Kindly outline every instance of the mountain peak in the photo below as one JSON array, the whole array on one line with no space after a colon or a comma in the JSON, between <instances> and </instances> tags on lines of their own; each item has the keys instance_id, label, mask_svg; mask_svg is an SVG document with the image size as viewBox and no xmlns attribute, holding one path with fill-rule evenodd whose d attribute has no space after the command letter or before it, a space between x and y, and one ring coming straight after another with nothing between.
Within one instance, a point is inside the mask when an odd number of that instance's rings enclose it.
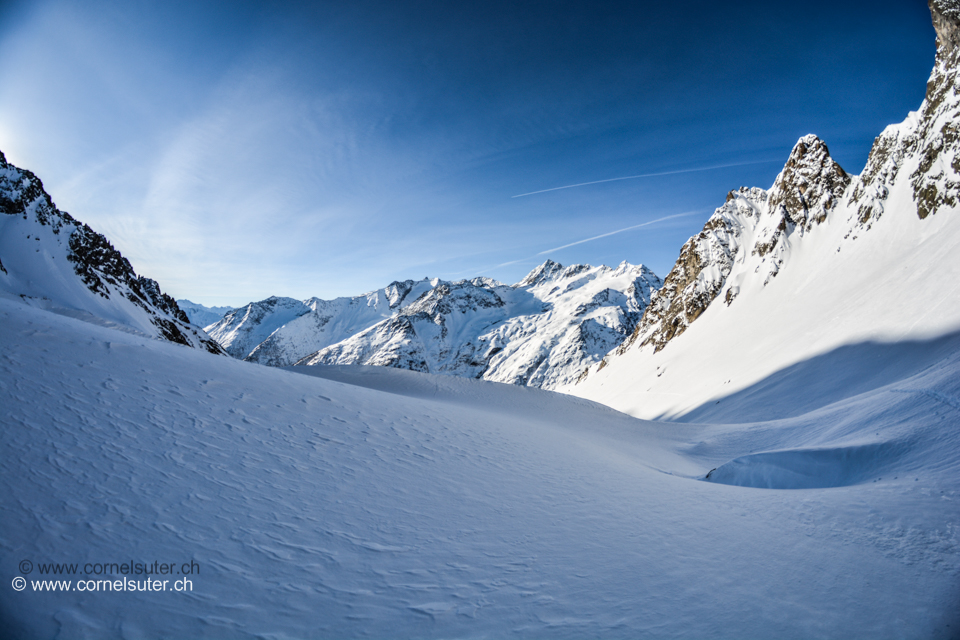
<instances>
[{"instance_id":1,"label":"mountain peak","mask_svg":"<svg viewBox=\"0 0 960 640\"><path fill-rule=\"evenodd\" d=\"M770 207L772 211L780 210L781 214L795 224L809 227L814 222L821 223L839 201L850 182L850 177L831 157L826 144L817 135L809 134L800 139L793 148L787 162L770 191Z\"/></svg>"},{"instance_id":2,"label":"mountain peak","mask_svg":"<svg viewBox=\"0 0 960 640\"><path fill-rule=\"evenodd\" d=\"M532 286L543 282L550 279L564 270L564 266L548 258L546 261L534 269L518 283L521 286Z\"/></svg>"}]
</instances>

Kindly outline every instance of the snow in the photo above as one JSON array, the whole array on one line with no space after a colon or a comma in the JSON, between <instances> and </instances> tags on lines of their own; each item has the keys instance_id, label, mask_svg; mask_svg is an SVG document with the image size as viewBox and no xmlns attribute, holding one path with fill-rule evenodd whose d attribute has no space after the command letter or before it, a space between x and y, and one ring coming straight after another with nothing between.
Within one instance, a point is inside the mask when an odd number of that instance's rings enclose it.
<instances>
[{"instance_id":1,"label":"snow","mask_svg":"<svg viewBox=\"0 0 960 640\"><path fill-rule=\"evenodd\" d=\"M801 415L768 422L717 425L646 422L578 398L525 387L383 368L300 367L308 375L247 363L87 323L0 298L0 403L4 435L0 457L0 543L10 581L19 562L197 562L192 592L41 592L4 588L0 605L5 637L425 637L955 637L960 619L954 606L960 594L960 430L960 358L946 347L923 369ZM828 471L830 488L808 488L811 469Z\"/></svg>"},{"instance_id":2,"label":"snow","mask_svg":"<svg viewBox=\"0 0 960 640\"><path fill-rule=\"evenodd\" d=\"M737 218L742 229L738 251L728 262L730 273L713 303L680 335L655 354L651 348L627 348L622 355L609 356L602 371L591 370L584 382L559 389L597 401L639 417L706 420L770 419L784 414L782 404L753 402L749 409L740 402L732 404L736 411L714 408L722 399L756 392L756 385L770 385L775 376L795 378L790 371L823 362L830 363L829 373L818 369L816 375L839 382L832 390L827 383L787 401L792 404L834 399L853 390L860 392L873 388L858 381L874 381L880 386L889 381L869 358L887 358L882 367L891 372L904 357L911 367L924 366L928 341L944 338L960 330L960 260L955 248L960 244L959 208L944 206L935 216L919 219L909 177L916 167L910 158L898 172L903 178L891 185L879 219L871 220L867 229L858 222L858 204L850 200L855 184L825 220L806 231L799 225L779 242L777 251L763 256L749 251L761 236L765 216ZM830 356L844 349L862 352L855 362ZM728 305L723 303L725 290L735 290L736 298ZM910 119L903 127L915 126Z\"/></svg>"},{"instance_id":3,"label":"snow","mask_svg":"<svg viewBox=\"0 0 960 640\"><path fill-rule=\"evenodd\" d=\"M0 638L340 638L959 637L960 617L960 277L956 137L948 130L960 112L953 59L940 54L928 94L938 98L880 137L863 176L851 178L834 165L816 136L803 138L773 188L736 191L683 250L676 276L653 296L655 276L641 267L540 266L513 288L490 280L396 282L376 292L333 301L272 298L229 312L210 329L243 362L185 346L209 345L151 280L138 277L109 243L55 208L34 175L2 162L0 177L9 211L0 217L0 542L9 588L0 589ZM44 574L46 563L135 563L190 567L190 590L80 591L104 578L142 581L142 575ZM350 364L276 368L312 351L319 339L323 352L454 375ZM67 226L84 239L90 287L68 263ZM648 306L637 340L608 355L583 379L576 373L628 333ZM178 326L191 333L176 344L162 333ZM53 591L37 588L51 577L72 587ZM183 585L183 572L151 575ZM924 219L914 199L923 187ZM536 389L554 386L584 397Z\"/></svg>"},{"instance_id":4,"label":"snow","mask_svg":"<svg viewBox=\"0 0 960 640\"><path fill-rule=\"evenodd\" d=\"M311 298L302 301L283 297L272 297L226 313L222 319L209 327L211 335L234 357L272 366L287 366L320 349L343 340L395 314L395 308L418 297L435 286L428 279L420 281L395 282L384 288L352 297L343 297L330 300Z\"/></svg>"},{"instance_id":5,"label":"snow","mask_svg":"<svg viewBox=\"0 0 960 640\"><path fill-rule=\"evenodd\" d=\"M549 260L529 273L520 283L510 286L483 278L451 283L439 281L437 285L397 310L396 315L299 360L296 364L321 365L350 364L385 366L551 389L574 382L586 366L596 362L631 333L649 301L652 292L661 285L660 278L643 266L622 262L616 269L606 266L574 265L565 267Z\"/></svg>"}]
</instances>

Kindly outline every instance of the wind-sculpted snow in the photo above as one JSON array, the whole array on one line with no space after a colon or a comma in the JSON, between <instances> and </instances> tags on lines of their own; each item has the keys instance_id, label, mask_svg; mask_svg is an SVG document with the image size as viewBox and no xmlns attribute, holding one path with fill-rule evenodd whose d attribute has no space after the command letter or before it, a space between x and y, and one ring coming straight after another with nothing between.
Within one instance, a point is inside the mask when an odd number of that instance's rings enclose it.
<instances>
[{"instance_id":1,"label":"wind-sculpted snow","mask_svg":"<svg viewBox=\"0 0 960 640\"><path fill-rule=\"evenodd\" d=\"M568 390L644 417L680 416L739 393L775 372L847 345L871 342L890 343L943 336L960 329L960 217L960 87L958 83L960 8L956 2L938 1L931 4L938 37L937 55L924 103L901 124L887 127L875 141L862 176L848 176L830 157L825 144L812 135L800 139L770 191L740 188L709 220L700 234L689 241L629 340L581 376L580 386Z\"/></svg>"},{"instance_id":2,"label":"wind-sculpted snow","mask_svg":"<svg viewBox=\"0 0 960 640\"><path fill-rule=\"evenodd\" d=\"M566 267L547 260L516 285L508 286L485 279L437 284L391 318L297 362L302 365L357 364L385 366L468 377L549 389L574 381L581 371L629 336L661 281L647 268L623 263L616 268L577 265Z\"/></svg>"},{"instance_id":3,"label":"wind-sculpted snow","mask_svg":"<svg viewBox=\"0 0 960 640\"><path fill-rule=\"evenodd\" d=\"M216 353L224 353L219 345L191 323L173 298L163 293L155 281L136 274L128 260L102 235L57 208L36 175L8 163L0 151L0 292L26 300L36 306L53 310L102 325L116 327Z\"/></svg>"},{"instance_id":4,"label":"wind-sculpted snow","mask_svg":"<svg viewBox=\"0 0 960 640\"><path fill-rule=\"evenodd\" d=\"M742 425L663 424L641 421L588 401L536 389L380 367L296 367L310 376L241 362L83 323L0 298L0 471L0 545L4 550L4 587L0 592L0 636L7 638L356 638L955 637L960 581L960 433L955 427L960 394L960 363L949 357L890 385L795 418ZM174 591L179 574L150 576L168 582L166 591L109 591L104 583L145 576L83 574L84 565L156 561L190 567L190 592ZM782 489L790 473L822 467L838 478L831 489L771 490L707 481L734 465L753 468L749 478L773 478ZM80 574L41 574L40 563L77 563ZM33 583L69 579L68 591L37 591ZM10 587L17 575L26 579L23 592Z\"/></svg>"}]
</instances>

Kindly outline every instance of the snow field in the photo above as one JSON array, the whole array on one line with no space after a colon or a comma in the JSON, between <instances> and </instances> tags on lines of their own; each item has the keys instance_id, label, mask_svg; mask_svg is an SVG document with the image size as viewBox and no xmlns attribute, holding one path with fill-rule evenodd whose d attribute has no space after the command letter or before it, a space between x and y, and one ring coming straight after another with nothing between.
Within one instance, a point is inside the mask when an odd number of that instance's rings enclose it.
<instances>
[{"instance_id":1,"label":"snow field","mask_svg":"<svg viewBox=\"0 0 960 640\"><path fill-rule=\"evenodd\" d=\"M51 593L0 591L0 615L8 637L572 637L954 637L960 621L953 607L960 595L960 524L957 431L958 363L949 357L911 378L789 420L741 425L664 424L639 420L583 400L534 389L384 369L310 367L310 376L236 361L103 328L0 298L0 400L2 424L0 547L7 580L15 578L18 562L95 562L122 558L194 561L202 567L191 593ZM880 461L867 473L824 489L768 490L702 481L707 471L752 454L793 449L841 450L856 446Z\"/></svg>"}]
</instances>

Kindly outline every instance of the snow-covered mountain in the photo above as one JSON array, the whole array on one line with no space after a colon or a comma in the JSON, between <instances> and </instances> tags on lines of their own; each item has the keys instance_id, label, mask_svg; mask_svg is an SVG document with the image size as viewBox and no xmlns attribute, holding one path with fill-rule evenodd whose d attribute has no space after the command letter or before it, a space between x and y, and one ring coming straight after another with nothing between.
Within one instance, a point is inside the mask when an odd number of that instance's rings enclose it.
<instances>
[{"instance_id":1,"label":"snow-covered mountain","mask_svg":"<svg viewBox=\"0 0 960 640\"><path fill-rule=\"evenodd\" d=\"M273 297L249 304L229 312L219 321L208 327L211 335L234 357L272 366L288 366L317 350L345 339L395 314L400 307L439 284L439 280L393 282L388 287L355 297L344 297L331 300L312 298L303 301L281 297Z\"/></svg>"},{"instance_id":2,"label":"snow-covered mountain","mask_svg":"<svg viewBox=\"0 0 960 640\"><path fill-rule=\"evenodd\" d=\"M930 2L937 33L937 58L922 106L902 123L888 127L876 140L861 176L849 176L830 157L826 145L813 135L800 139L770 190L742 188L731 193L698 235L688 241L631 337L588 372L569 391L641 416L682 416L696 410L688 419L734 419L725 412L721 400L736 393L760 393L755 385L778 372L797 388L798 405L809 409L836 396L827 387L811 393L822 381L796 378L809 362L820 361L843 348L926 341L960 330L960 146L960 88L958 81L960 12L951 4ZM890 370L880 367L848 370L860 379L841 382L828 375L835 390L884 382ZM785 406L769 406L755 418L782 415Z\"/></svg>"},{"instance_id":3,"label":"snow-covered mountain","mask_svg":"<svg viewBox=\"0 0 960 640\"><path fill-rule=\"evenodd\" d=\"M0 294L28 304L103 325L218 353L224 351L200 329L192 325L174 299L162 292L155 281L136 274L128 261L103 236L56 207L37 176L8 162L0 151Z\"/></svg>"},{"instance_id":4,"label":"snow-covered mountain","mask_svg":"<svg viewBox=\"0 0 960 640\"><path fill-rule=\"evenodd\" d=\"M642 420L581 398L531 388L382 367L261 367L154 339L166 299L98 236L52 206L33 176L4 165L0 181L0 540L7 584L0 591L1 638L842 638L957 638L960 623L960 439L960 246L957 155L952 142L960 107L954 79L960 32L960 2L931 5L939 37L937 68L921 111L882 134L861 177L842 173L816 138L803 138L771 190L738 190L688 245L661 294L626 293L608 283L645 274L626 264L616 271L545 264L513 288L488 281L424 282L373 296L375 311L410 323L424 345L453 344L511 304L528 309L483 333L520 353L539 344L527 331L567 335L586 318L647 311L631 342L575 386L632 412L683 416L671 423ZM239 339L309 316L297 303L275 298L235 318Z\"/></svg>"},{"instance_id":5,"label":"snow-covered mountain","mask_svg":"<svg viewBox=\"0 0 960 640\"><path fill-rule=\"evenodd\" d=\"M233 310L233 307L221 306L209 307L184 299L176 301L179 307L187 316L191 323L199 327L207 327L221 320L225 314Z\"/></svg>"},{"instance_id":6,"label":"snow-covered mountain","mask_svg":"<svg viewBox=\"0 0 960 640\"><path fill-rule=\"evenodd\" d=\"M642 265L621 264L616 268L581 265L565 267L549 260L529 273L521 282L511 286L480 278L451 283L440 281L389 318L338 343L326 347L296 362L301 365L366 364L453 375L549 389L571 382L586 367L630 335L656 289L662 284L658 276Z\"/></svg>"}]
</instances>

